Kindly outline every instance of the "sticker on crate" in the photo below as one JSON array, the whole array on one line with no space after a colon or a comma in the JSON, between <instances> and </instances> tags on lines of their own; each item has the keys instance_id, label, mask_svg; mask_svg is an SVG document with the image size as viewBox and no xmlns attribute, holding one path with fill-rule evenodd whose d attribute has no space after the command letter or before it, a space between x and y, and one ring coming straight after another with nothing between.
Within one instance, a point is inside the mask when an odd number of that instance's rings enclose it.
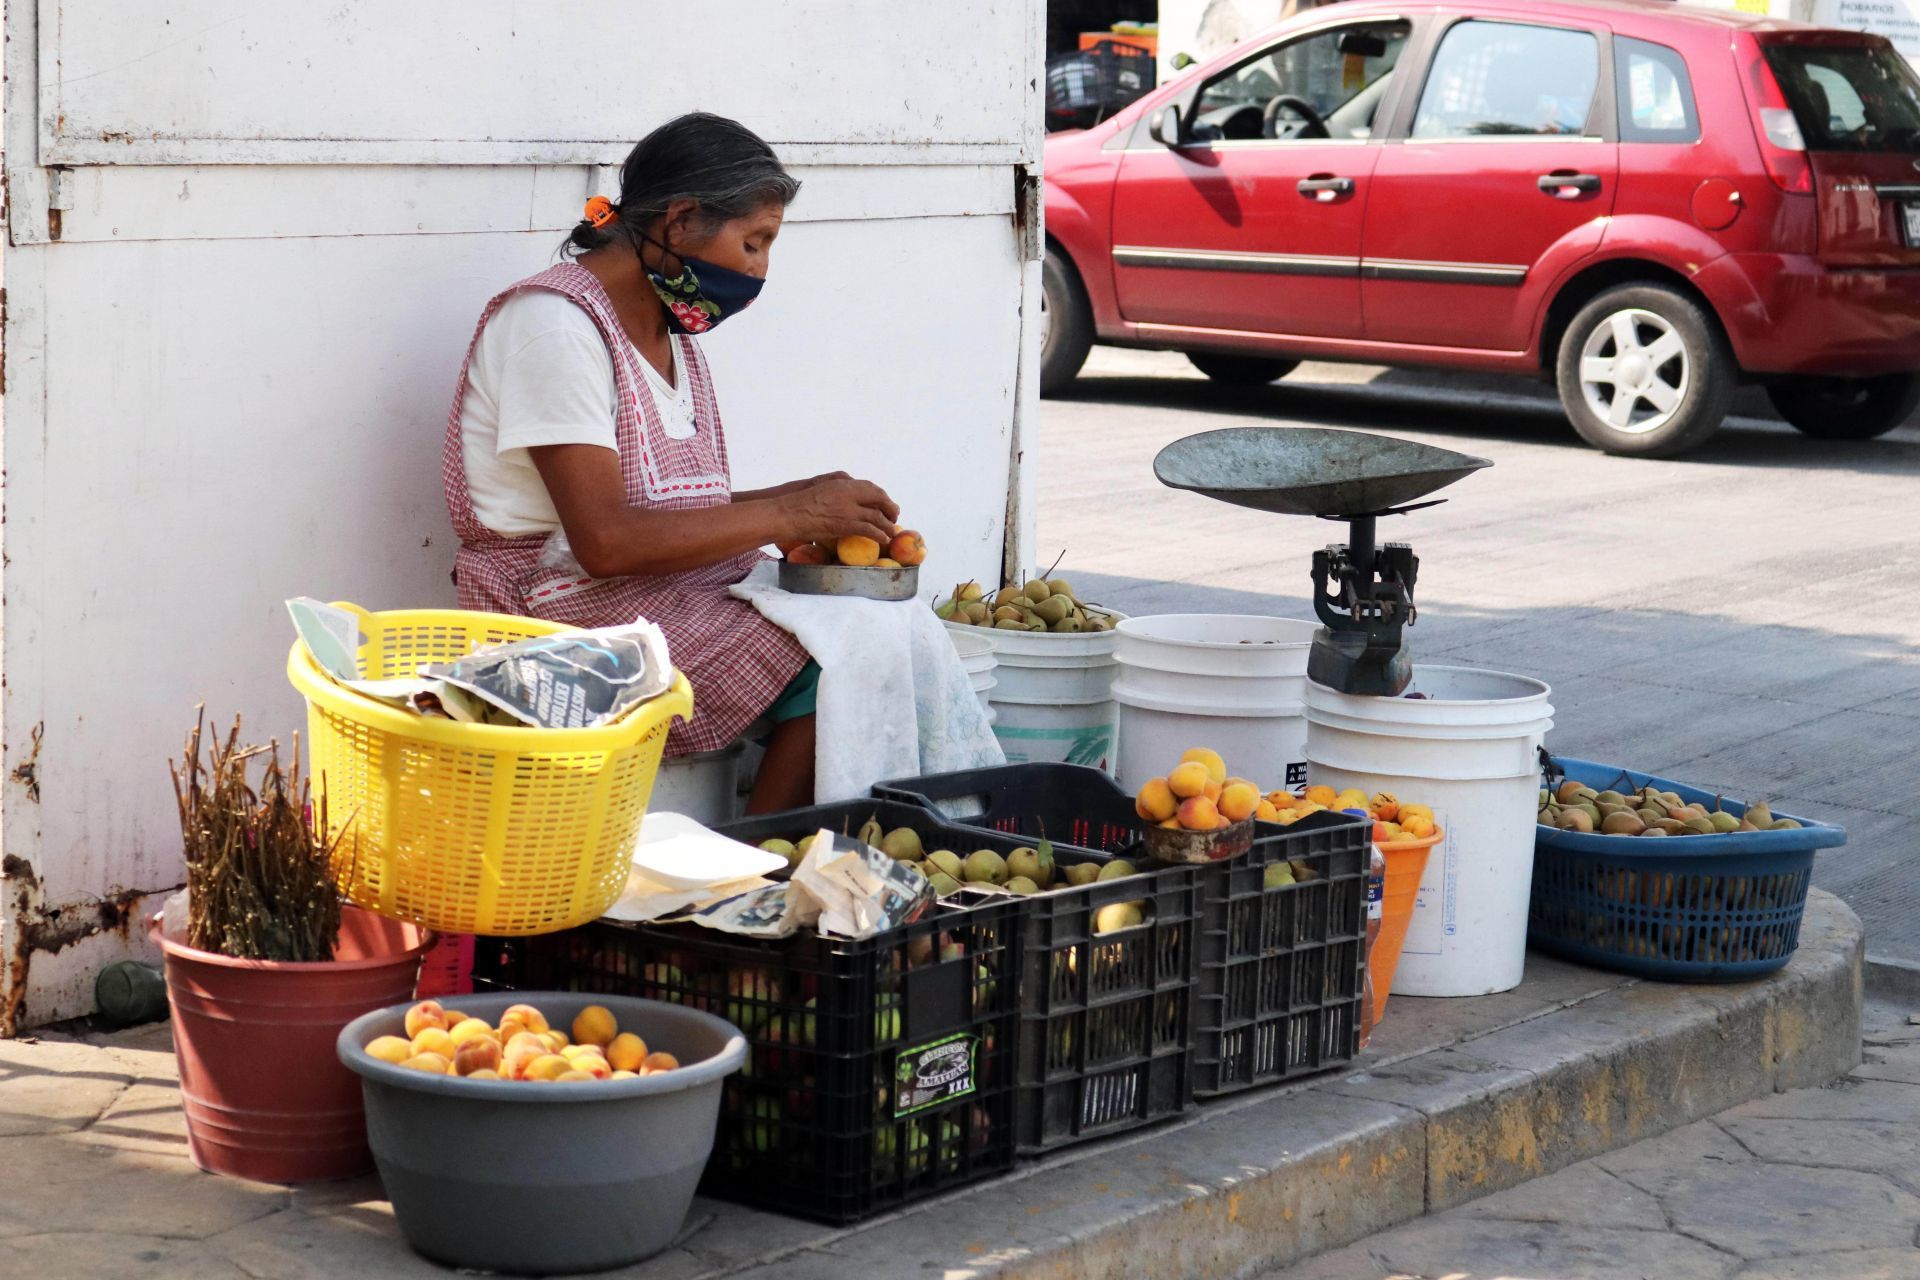
<instances>
[{"instance_id":1,"label":"sticker on crate","mask_svg":"<svg viewBox=\"0 0 1920 1280\"><path fill-rule=\"evenodd\" d=\"M897 1061L894 1116L898 1118L975 1093L975 1050L978 1042L975 1036L964 1033L899 1053Z\"/></svg>"}]
</instances>

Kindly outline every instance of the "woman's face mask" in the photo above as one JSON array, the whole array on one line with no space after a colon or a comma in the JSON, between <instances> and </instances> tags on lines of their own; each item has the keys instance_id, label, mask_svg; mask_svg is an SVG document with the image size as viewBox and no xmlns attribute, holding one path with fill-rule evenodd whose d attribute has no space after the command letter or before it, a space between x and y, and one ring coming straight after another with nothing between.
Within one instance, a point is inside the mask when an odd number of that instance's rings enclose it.
<instances>
[{"instance_id":1,"label":"woman's face mask","mask_svg":"<svg viewBox=\"0 0 1920 1280\"><path fill-rule=\"evenodd\" d=\"M699 258L676 254L648 238L662 251L661 267L676 266L677 270L671 277L659 269L647 268L647 277L666 308L669 327L676 332L700 335L750 305L764 287L764 280Z\"/></svg>"}]
</instances>

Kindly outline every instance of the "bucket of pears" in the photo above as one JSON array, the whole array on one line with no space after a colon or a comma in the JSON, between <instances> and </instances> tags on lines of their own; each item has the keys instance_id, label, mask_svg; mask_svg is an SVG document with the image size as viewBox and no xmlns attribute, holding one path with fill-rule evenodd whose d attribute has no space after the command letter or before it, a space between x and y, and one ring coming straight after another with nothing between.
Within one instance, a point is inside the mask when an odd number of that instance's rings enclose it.
<instances>
[{"instance_id":1,"label":"bucket of pears","mask_svg":"<svg viewBox=\"0 0 1920 1280\"><path fill-rule=\"evenodd\" d=\"M1661 980L1721 983L1758 977L1785 967L1795 950L1816 850L1844 845L1847 833L1838 826L1780 812L1764 801L1738 802L1716 792L1606 764L1565 757L1545 756L1529 917L1530 945L1582 963Z\"/></svg>"}]
</instances>

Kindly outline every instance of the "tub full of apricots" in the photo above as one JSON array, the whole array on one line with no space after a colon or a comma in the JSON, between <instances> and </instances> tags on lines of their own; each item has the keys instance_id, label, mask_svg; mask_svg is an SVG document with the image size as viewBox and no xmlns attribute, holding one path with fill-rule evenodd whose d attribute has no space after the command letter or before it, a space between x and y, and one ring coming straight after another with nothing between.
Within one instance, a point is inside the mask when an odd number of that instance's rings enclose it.
<instances>
[{"instance_id":1,"label":"tub full of apricots","mask_svg":"<svg viewBox=\"0 0 1920 1280\"><path fill-rule=\"evenodd\" d=\"M724 1078L743 1066L746 1042L732 1024L699 1010L630 997L520 992L460 995L446 1006L431 1000L374 1011L346 1025L338 1041L339 1058L362 1078L370 1147L402 1232L416 1252L451 1267L535 1275L598 1270L636 1262L662 1250L679 1231L713 1145Z\"/></svg>"},{"instance_id":2,"label":"tub full of apricots","mask_svg":"<svg viewBox=\"0 0 1920 1280\"><path fill-rule=\"evenodd\" d=\"M901 529L885 547L875 539L858 535L841 538L834 542L801 542L782 547L777 585L794 594L845 596L886 601L903 601L917 598L919 567L928 552L924 537L914 530Z\"/></svg>"}]
</instances>

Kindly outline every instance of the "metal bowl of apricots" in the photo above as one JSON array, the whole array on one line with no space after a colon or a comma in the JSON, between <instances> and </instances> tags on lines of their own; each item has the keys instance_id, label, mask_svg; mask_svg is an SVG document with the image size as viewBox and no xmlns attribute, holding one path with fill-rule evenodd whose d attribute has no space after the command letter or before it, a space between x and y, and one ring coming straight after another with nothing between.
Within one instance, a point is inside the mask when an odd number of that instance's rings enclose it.
<instances>
[{"instance_id":1,"label":"metal bowl of apricots","mask_svg":"<svg viewBox=\"0 0 1920 1280\"><path fill-rule=\"evenodd\" d=\"M796 594L838 596L887 601L910 601L918 596L919 566L928 552L923 537L913 530L901 530L886 547L864 536L845 537L832 544L810 542L784 547L777 582L783 590Z\"/></svg>"}]
</instances>

